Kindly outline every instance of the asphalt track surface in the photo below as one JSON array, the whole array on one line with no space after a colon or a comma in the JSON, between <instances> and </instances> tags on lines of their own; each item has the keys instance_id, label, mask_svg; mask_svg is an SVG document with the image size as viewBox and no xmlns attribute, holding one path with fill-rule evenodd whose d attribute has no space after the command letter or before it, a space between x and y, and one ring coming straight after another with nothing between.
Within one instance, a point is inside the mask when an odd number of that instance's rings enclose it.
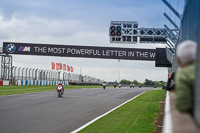
<instances>
[{"instance_id":1,"label":"asphalt track surface","mask_svg":"<svg viewBox=\"0 0 200 133\"><path fill-rule=\"evenodd\" d=\"M101 88L86 89L66 90L62 98L57 97L56 91L52 92L33 93L8 96L0 96L0 133L68 133L80 127L86 123L103 114L115 107L137 95L145 91L150 90L154 88L144 88L146 87L138 88L129 88L124 87L120 88L107 88L104 90Z\"/></svg>"}]
</instances>

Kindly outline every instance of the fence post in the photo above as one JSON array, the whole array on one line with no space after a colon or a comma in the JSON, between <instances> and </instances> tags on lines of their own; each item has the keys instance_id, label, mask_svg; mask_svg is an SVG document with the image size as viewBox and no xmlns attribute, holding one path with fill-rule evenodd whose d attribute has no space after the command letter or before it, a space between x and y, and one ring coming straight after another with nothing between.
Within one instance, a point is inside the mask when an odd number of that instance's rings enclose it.
<instances>
[{"instance_id":1,"label":"fence post","mask_svg":"<svg viewBox=\"0 0 200 133\"><path fill-rule=\"evenodd\" d=\"M32 69L32 78L34 81L34 73L35 69ZM36 79L35 78L35 80L36 80Z\"/></svg>"},{"instance_id":2,"label":"fence post","mask_svg":"<svg viewBox=\"0 0 200 133\"><path fill-rule=\"evenodd\" d=\"M30 72L32 68L30 68L29 71L29 78L28 78L30 81Z\"/></svg>"},{"instance_id":3,"label":"fence post","mask_svg":"<svg viewBox=\"0 0 200 133\"><path fill-rule=\"evenodd\" d=\"M19 76L21 67L19 67L18 70L18 79L20 79Z\"/></svg>"},{"instance_id":4,"label":"fence post","mask_svg":"<svg viewBox=\"0 0 200 133\"><path fill-rule=\"evenodd\" d=\"M26 68L26 73L25 77L26 75L25 80L29 79L27 77L27 72L28 68Z\"/></svg>"},{"instance_id":5,"label":"fence post","mask_svg":"<svg viewBox=\"0 0 200 133\"><path fill-rule=\"evenodd\" d=\"M23 72L25 68L25 66L22 70L22 81L23 79Z\"/></svg>"},{"instance_id":6,"label":"fence post","mask_svg":"<svg viewBox=\"0 0 200 133\"><path fill-rule=\"evenodd\" d=\"M38 69L36 69L35 72L35 80L39 79L37 77L37 75Z\"/></svg>"}]
</instances>

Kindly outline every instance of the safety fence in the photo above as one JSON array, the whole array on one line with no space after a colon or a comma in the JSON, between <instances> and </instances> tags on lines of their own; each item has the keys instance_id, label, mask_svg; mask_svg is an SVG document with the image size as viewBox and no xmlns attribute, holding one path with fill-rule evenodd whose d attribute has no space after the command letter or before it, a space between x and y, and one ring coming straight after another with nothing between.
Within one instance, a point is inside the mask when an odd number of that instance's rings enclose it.
<instances>
[{"instance_id":1,"label":"safety fence","mask_svg":"<svg viewBox=\"0 0 200 133\"><path fill-rule=\"evenodd\" d=\"M103 80L99 79L89 76L85 75L85 76L79 74L75 74L69 73L64 72L63 75L63 80L66 81L67 81L72 84L89 84L87 85L92 84L102 84L103 82Z\"/></svg>"},{"instance_id":2,"label":"safety fence","mask_svg":"<svg viewBox=\"0 0 200 133\"><path fill-rule=\"evenodd\" d=\"M46 85L46 81L49 86L50 85L49 81L53 81L55 82L60 81L64 81L71 85L98 85L102 84L104 80L98 79L90 76L78 74L59 71L50 70L36 69L31 68L19 67L12 66L12 69L7 69L8 73L6 77L1 75L1 80L5 80L10 81L10 84L21 85L36 85L37 81L40 81L38 84L42 81L41 85L42 83L43 84L44 80ZM5 78L3 79L2 78L3 76Z\"/></svg>"},{"instance_id":3,"label":"safety fence","mask_svg":"<svg viewBox=\"0 0 200 133\"><path fill-rule=\"evenodd\" d=\"M200 80L199 82L200 74L200 14L199 16L200 8L200 1L198 0L185 0L186 4L182 17L181 25L180 29L180 35L179 42L186 40L192 40L196 42L197 42L198 46L197 59L196 73L196 77L194 93L194 118L197 123L197 124L200 129L200 96L199 98L200 92Z\"/></svg>"},{"instance_id":4,"label":"safety fence","mask_svg":"<svg viewBox=\"0 0 200 133\"><path fill-rule=\"evenodd\" d=\"M174 48L176 49L179 43L186 40L192 40L196 42L197 42L198 46L197 57L197 63L195 75L196 76L195 80L194 97L194 101L193 106L194 104L193 112L194 116L193 116L196 122L195 125L198 125L198 128L200 128L200 96L199 98L200 92L200 84L199 80L200 76L200 31L200 14L199 16L200 8L200 0L185 0L185 5L183 10L182 15L175 10L167 1L168 0L162 0L180 20L180 27L175 25L174 22L171 20L170 20L173 26L174 24L175 28L179 29L178 39L174 44ZM176 58L176 54L174 53L171 57L172 67L172 68L168 70L172 71L177 71L178 66ZM182 121L180 127L185 127L185 124L184 126ZM184 132L192 132L194 131L190 131L184 130ZM178 38L172 34L170 34L176 38ZM183 119L181 120L185 120L189 121L187 119ZM177 127L173 125L175 127L178 129L178 125Z\"/></svg>"},{"instance_id":5,"label":"safety fence","mask_svg":"<svg viewBox=\"0 0 200 133\"><path fill-rule=\"evenodd\" d=\"M57 85L58 83L62 83L64 85L69 85L68 81L54 81L40 80L18 80L16 84L19 85Z\"/></svg>"}]
</instances>

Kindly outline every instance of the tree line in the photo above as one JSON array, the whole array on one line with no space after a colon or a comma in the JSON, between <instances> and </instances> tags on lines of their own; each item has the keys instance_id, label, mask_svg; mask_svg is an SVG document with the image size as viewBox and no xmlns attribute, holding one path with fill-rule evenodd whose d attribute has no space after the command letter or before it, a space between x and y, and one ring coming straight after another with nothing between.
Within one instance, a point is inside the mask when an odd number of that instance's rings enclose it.
<instances>
[{"instance_id":1,"label":"tree line","mask_svg":"<svg viewBox=\"0 0 200 133\"><path fill-rule=\"evenodd\" d=\"M145 79L145 81L143 83L136 80L130 81L131 80L122 79L120 82L121 84L126 85L133 84L137 85L150 86L156 86L154 85L159 86L163 86L167 83L166 82L162 81L154 81L147 79Z\"/></svg>"}]
</instances>

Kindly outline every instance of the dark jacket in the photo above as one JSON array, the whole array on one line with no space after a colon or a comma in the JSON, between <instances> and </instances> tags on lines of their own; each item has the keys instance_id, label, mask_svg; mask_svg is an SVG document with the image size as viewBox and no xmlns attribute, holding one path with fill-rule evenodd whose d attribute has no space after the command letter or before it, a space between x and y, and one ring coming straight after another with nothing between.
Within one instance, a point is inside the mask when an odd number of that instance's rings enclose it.
<instances>
[{"instance_id":1,"label":"dark jacket","mask_svg":"<svg viewBox=\"0 0 200 133\"><path fill-rule=\"evenodd\" d=\"M168 78L168 80L166 86L166 90L174 90L175 88L175 72L173 72L171 78Z\"/></svg>"}]
</instances>

